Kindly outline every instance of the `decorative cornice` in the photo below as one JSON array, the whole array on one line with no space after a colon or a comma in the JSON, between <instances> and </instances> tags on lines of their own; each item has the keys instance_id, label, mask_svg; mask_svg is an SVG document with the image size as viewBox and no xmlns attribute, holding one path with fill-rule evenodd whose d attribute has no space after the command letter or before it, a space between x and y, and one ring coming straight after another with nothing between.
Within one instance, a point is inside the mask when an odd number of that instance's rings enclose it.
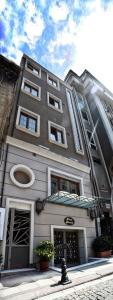
<instances>
[{"instance_id":1,"label":"decorative cornice","mask_svg":"<svg viewBox=\"0 0 113 300\"><path fill-rule=\"evenodd\" d=\"M7 136L6 141L6 143L13 146L24 150L29 152L34 153L38 155L49 159L55 161L73 168L89 174L90 170L91 169L87 166L83 164L78 162L62 156L62 155L57 154L49 150L46 150L39 146L36 146L33 144L28 143L9 136Z\"/></svg>"}]
</instances>

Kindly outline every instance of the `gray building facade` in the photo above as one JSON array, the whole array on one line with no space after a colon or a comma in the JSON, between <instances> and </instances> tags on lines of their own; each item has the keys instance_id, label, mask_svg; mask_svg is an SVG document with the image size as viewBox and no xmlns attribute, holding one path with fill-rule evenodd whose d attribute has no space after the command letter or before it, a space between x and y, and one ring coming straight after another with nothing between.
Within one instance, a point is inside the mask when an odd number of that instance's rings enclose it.
<instances>
[{"instance_id":1,"label":"gray building facade","mask_svg":"<svg viewBox=\"0 0 113 300\"><path fill-rule=\"evenodd\" d=\"M92 255L91 246L92 241L96 235L95 225L95 221L90 219L87 210L85 206L75 205L76 200L81 201L92 197L92 190L89 160L78 113L74 104L74 97L71 85L64 82L27 56L24 55L21 62L21 71L18 83L18 88L16 94L16 98L10 118L10 125L5 144L3 162L0 168L0 178L5 173L4 179L2 203L1 206L5 208L4 233L2 243L2 250L4 269L17 268L21 268L31 266L35 263L34 249L41 240L51 240L54 244L57 250L56 255L51 262L52 267L59 266L61 258L65 256L68 266L72 266L83 263L88 261L88 257ZM51 201L52 195L57 195L57 200ZM69 225L68 218L73 220L73 225ZM72 201L66 199L71 193ZM5 162L5 154L7 150L7 159ZM41 205L43 209L40 210Z\"/></svg>"}]
</instances>

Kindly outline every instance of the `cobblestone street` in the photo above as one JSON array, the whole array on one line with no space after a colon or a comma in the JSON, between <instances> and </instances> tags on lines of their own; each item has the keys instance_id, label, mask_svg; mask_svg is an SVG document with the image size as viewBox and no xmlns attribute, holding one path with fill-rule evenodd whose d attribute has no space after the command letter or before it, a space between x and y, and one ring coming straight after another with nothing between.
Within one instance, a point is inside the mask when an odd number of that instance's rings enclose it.
<instances>
[{"instance_id":1,"label":"cobblestone street","mask_svg":"<svg viewBox=\"0 0 113 300\"><path fill-rule=\"evenodd\" d=\"M105 281L100 283L100 282L96 284L89 287L81 288L78 290L74 292L68 293L67 297L66 295L62 297L61 296L53 299L56 300L102 300L104 299L109 300L113 300L113 279L109 280L108 279ZM67 291L69 292L69 290Z\"/></svg>"}]
</instances>

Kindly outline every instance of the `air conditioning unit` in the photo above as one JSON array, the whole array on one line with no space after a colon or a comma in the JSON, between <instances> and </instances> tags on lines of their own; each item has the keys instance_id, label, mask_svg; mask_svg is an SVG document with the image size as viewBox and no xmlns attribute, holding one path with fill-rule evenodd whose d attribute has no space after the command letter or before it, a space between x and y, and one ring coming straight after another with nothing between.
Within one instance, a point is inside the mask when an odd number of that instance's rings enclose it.
<instances>
[{"instance_id":1,"label":"air conditioning unit","mask_svg":"<svg viewBox=\"0 0 113 300\"><path fill-rule=\"evenodd\" d=\"M0 240L3 240L3 234L4 228L5 214L5 208L0 208Z\"/></svg>"}]
</instances>

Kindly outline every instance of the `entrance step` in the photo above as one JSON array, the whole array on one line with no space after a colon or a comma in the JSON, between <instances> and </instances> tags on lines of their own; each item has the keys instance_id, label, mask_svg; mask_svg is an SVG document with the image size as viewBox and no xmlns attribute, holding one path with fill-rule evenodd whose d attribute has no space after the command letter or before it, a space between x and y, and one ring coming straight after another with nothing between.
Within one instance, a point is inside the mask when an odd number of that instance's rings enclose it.
<instances>
[{"instance_id":1,"label":"entrance step","mask_svg":"<svg viewBox=\"0 0 113 300\"><path fill-rule=\"evenodd\" d=\"M20 269L16 269L4 270L0 270L0 276L1 278L7 276L18 275L22 273L22 274L26 272L31 272L37 270L34 268L24 268Z\"/></svg>"}]
</instances>

